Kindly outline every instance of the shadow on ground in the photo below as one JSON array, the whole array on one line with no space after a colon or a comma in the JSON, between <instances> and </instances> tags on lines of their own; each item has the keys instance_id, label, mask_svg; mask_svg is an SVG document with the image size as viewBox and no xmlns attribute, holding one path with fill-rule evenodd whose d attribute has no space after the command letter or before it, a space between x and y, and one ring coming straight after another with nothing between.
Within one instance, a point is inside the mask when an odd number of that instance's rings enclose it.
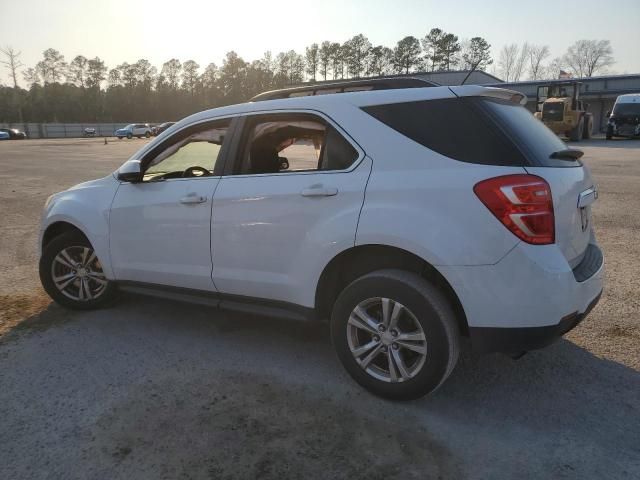
<instances>
[{"instance_id":1,"label":"shadow on ground","mask_svg":"<svg viewBox=\"0 0 640 480\"><path fill-rule=\"evenodd\" d=\"M638 478L640 467L640 375L634 370L596 357L566 340L516 361L500 355L478 356L466 350L450 380L431 397L410 403L393 403L376 398L358 388L343 372L332 351L327 326L228 313L166 301L125 297L117 307L95 312L69 312L53 306L23 323L0 341L0 453L0 478L569 478Z\"/></svg>"}]
</instances>

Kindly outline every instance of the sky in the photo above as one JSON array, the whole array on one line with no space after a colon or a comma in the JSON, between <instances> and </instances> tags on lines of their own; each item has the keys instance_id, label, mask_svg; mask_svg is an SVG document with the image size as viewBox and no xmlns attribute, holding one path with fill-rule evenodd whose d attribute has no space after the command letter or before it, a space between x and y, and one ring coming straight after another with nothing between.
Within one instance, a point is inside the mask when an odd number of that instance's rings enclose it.
<instances>
[{"instance_id":1,"label":"sky","mask_svg":"<svg viewBox=\"0 0 640 480\"><path fill-rule=\"evenodd\" d=\"M373 43L392 47L404 36L411 35L421 38L434 26L455 34L461 39L482 36L491 43L494 60L504 44L527 42L550 46L552 58L562 55L568 46L579 39L609 39L617 62L610 69L612 73L640 73L640 0L617 0L613 2L598 0L538 0L525 2L496 0L456 0L447 2L426 0L269 0L248 1L142 0L111 1L93 0L0 0L0 47L10 46L22 52L21 61L27 66L34 66L47 48L57 48L70 62L78 53L90 58L98 55L111 68L126 61L132 63L143 57L159 68L167 60L175 57L182 61L193 59L203 67L213 61L220 67L226 51L234 50L247 61L260 58L265 51L277 52L294 49L303 54L305 46L327 40L342 42L361 32ZM0 65L0 83L9 84L8 72Z\"/></svg>"}]
</instances>

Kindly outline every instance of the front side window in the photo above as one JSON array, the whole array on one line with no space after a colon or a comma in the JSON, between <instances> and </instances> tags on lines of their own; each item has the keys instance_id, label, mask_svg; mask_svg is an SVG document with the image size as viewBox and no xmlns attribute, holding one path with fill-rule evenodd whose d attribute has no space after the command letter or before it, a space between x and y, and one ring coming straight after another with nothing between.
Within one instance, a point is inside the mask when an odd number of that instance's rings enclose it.
<instances>
[{"instance_id":1,"label":"front side window","mask_svg":"<svg viewBox=\"0 0 640 480\"><path fill-rule=\"evenodd\" d=\"M150 160L147 164L144 176L144 181L157 181L178 178L192 178L212 176L216 165L220 157L220 152L229 127L229 121L213 124L198 126L179 132L162 144L160 148L151 152Z\"/></svg>"},{"instance_id":2,"label":"front side window","mask_svg":"<svg viewBox=\"0 0 640 480\"><path fill-rule=\"evenodd\" d=\"M240 174L263 174L311 171L342 170L350 167L358 157L358 152L335 128L322 119L313 115L301 114L278 114L258 116L249 119L245 132L239 167L235 173Z\"/></svg>"}]
</instances>

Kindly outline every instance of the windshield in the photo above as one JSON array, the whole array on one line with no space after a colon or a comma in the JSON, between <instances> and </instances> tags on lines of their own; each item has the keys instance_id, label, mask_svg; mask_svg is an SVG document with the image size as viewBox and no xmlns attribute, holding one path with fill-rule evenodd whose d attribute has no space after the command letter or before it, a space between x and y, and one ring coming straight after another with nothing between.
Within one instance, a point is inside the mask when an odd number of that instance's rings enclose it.
<instances>
[{"instance_id":1,"label":"windshield","mask_svg":"<svg viewBox=\"0 0 640 480\"><path fill-rule=\"evenodd\" d=\"M123 128L126 129L131 129L135 128L135 124L130 124L125 127Z\"/></svg>"},{"instance_id":2,"label":"windshield","mask_svg":"<svg viewBox=\"0 0 640 480\"><path fill-rule=\"evenodd\" d=\"M628 115L635 115L640 116L640 102L635 102L631 103L615 103L612 114L618 116L623 115L627 116Z\"/></svg>"}]
</instances>

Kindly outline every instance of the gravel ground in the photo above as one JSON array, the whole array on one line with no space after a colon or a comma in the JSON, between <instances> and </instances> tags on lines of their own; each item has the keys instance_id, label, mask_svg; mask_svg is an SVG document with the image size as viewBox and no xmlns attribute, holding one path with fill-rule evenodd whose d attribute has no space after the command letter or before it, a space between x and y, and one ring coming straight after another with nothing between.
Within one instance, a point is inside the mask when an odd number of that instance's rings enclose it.
<instances>
[{"instance_id":1,"label":"gravel ground","mask_svg":"<svg viewBox=\"0 0 640 480\"><path fill-rule=\"evenodd\" d=\"M92 312L69 312L49 303L39 290L35 247L40 209L48 194L112 171L144 142L139 140L112 142L105 146L97 139L81 140L52 140L0 143L0 229L0 288L0 381L0 478L62 478L66 479L167 478L558 478L631 479L640 477L640 198L640 141L591 141L580 145L600 187L601 196L594 209L594 224L607 261L607 287L603 299L586 321L557 344L514 361L502 355L477 356L466 350L451 378L434 396L411 403L392 403L375 398L354 385L333 356L326 326L229 313L161 300L126 296L113 308Z\"/></svg>"}]
</instances>

